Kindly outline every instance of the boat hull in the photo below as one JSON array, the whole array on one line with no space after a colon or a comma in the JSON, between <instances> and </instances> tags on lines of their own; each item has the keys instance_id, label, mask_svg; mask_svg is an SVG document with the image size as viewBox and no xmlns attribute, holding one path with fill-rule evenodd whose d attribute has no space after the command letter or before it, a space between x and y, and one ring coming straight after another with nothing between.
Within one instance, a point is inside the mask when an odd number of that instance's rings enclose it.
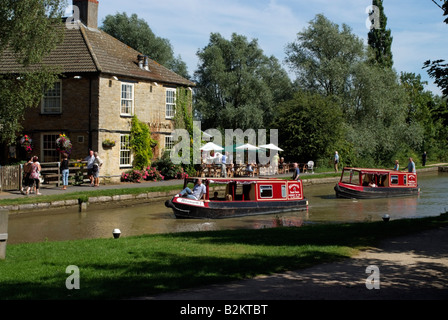
<instances>
[{"instance_id":1,"label":"boat hull","mask_svg":"<svg viewBox=\"0 0 448 320\"><path fill-rule=\"evenodd\" d=\"M416 187L362 187L356 186L352 187L339 183L335 185L334 189L336 193L336 197L340 198L357 199L368 199L381 198L394 197L411 196L418 195L420 188Z\"/></svg>"},{"instance_id":2,"label":"boat hull","mask_svg":"<svg viewBox=\"0 0 448 320\"><path fill-rule=\"evenodd\" d=\"M218 219L238 217L271 214L292 211L308 210L308 203L307 199L287 201L268 201L264 202L256 201L216 201L206 202L193 200L189 201L184 198L175 197L172 199L166 201L165 205L173 209L174 215L178 218L203 219Z\"/></svg>"}]
</instances>

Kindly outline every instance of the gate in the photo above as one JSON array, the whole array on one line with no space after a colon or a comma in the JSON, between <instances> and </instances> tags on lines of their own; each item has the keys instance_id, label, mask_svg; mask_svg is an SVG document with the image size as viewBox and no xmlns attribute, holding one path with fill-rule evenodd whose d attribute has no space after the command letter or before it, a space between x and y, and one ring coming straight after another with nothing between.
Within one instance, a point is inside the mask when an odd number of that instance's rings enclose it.
<instances>
[{"instance_id":1,"label":"gate","mask_svg":"<svg viewBox=\"0 0 448 320\"><path fill-rule=\"evenodd\" d=\"M21 165L15 165L13 166L1 166L0 169L0 191L15 190L20 190L22 181L22 172Z\"/></svg>"}]
</instances>

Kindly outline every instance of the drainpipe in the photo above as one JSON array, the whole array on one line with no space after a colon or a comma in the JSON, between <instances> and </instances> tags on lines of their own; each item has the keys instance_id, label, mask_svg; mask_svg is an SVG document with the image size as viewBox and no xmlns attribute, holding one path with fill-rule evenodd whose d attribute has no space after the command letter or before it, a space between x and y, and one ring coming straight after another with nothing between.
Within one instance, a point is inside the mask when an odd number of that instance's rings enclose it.
<instances>
[{"instance_id":1,"label":"drainpipe","mask_svg":"<svg viewBox=\"0 0 448 320\"><path fill-rule=\"evenodd\" d=\"M88 129L88 143L89 149L92 149L92 143L93 145L92 136L92 126L91 122L92 114L92 77L89 77L89 110Z\"/></svg>"}]
</instances>

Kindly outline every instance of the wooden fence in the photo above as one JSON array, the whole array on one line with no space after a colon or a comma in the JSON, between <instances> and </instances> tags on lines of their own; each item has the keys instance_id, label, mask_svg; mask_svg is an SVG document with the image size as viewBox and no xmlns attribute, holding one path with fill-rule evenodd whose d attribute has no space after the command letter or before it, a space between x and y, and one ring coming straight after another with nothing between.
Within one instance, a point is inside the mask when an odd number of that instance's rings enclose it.
<instances>
[{"instance_id":1,"label":"wooden fence","mask_svg":"<svg viewBox=\"0 0 448 320\"><path fill-rule=\"evenodd\" d=\"M12 166L0 166L0 191L16 190L20 190L20 189L22 185L22 166L20 165L14 165Z\"/></svg>"},{"instance_id":2,"label":"wooden fence","mask_svg":"<svg viewBox=\"0 0 448 320\"><path fill-rule=\"evenodd\" d=\"M4 166L0 167L0 191L20 190L22 186L23 174L23 165L16 165L12 166ZM62 176L59 162L43 162L41 165L41 181L45 184L50 184L55 183L58 187L62 182ZM89 181L87 177L86 161L79 162L71 161L69 167L69 183L74 184L81 184Z\"/></svg>"}]
</instances>

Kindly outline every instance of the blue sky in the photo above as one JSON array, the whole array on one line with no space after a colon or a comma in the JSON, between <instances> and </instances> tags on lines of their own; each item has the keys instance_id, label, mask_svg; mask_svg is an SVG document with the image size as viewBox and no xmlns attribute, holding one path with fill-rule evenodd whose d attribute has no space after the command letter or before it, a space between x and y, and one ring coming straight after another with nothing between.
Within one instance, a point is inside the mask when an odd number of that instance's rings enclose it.
<instances>
[{"instance_id":1,"label":"blue sky","mask_svg":"<svg viewBox=\"0 0 448 320\"><path fill-rule=\"evenodd\" d=\"M175 55L179 55L187 64L189 73L192 74L197 69L198 59L196 53L208 44L211 33L219 33L228 40L233 32L246 36L249 40L257 39L260 47L267 56L273 55L283 62L285 55L285 46L296 40L297 33L302 31L317 14L324 14L329 20L340 25L344 23L351 27L353 33L366 41L368 30L366 25L367 17L366 9L371 5L372 0L200 0L129 0L125 2L121 0L99 0L99 25L107 15L125 12L129 15L135 13L147 22L152 30L157 36L168 39L172 45ZM443 11L430 0L383 0L385 13L388 19L387 27L392 30L393 42L392 51L396 72L412 72L421 75L428 83L426 89L440 95L440 91L422 68L423 62L429 59L448 59L448 25L443 23ZM285 64L285 69L289 71Z\"/></svg>"}]
</instances>

